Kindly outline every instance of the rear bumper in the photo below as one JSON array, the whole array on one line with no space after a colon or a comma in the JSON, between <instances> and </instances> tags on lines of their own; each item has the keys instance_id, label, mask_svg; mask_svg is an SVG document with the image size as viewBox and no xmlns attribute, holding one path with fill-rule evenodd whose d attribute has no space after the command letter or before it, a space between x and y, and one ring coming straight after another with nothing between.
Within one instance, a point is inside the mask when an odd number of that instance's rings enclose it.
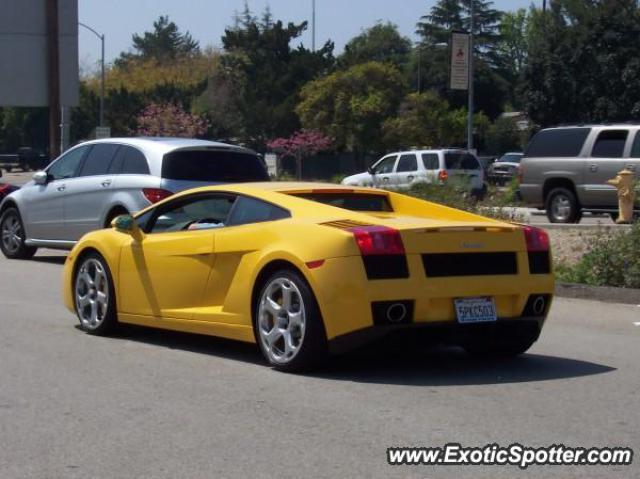
<instances>
[{"instance_id":1,"label":"rear bumper","mask_svg":"<svg viewBox=\"0 0 640 479\"><path fill-rule=\"evenodd\" d=\"M374 324L372 305L378 302L411 302L410 324L415 325L457 324L454 303L455 298L489 296L494 299L497 316L505 321L518 321L525 313L526 305L531 295L547 295L549 299L541 319L547 314L554 291L555 283L553 274L529 274L528 257L527 252L517 252L518 274L431 278L426 276L421 257L417 254L407 254L408 277L399 279L368 280L361 256L326 259L324 266L308 271L308 278L319 304L329 340L351 333L372 328Z\"/></svg>"},{"instance_id":2,"label":"rear bumper","mask_svg":"<svg viewBox=\"0 0 640 479\"><path fill-rule=\"evenodd\" d=\"M544 202L542 186L543 185L522 183L518 186L521 194L522 200L526 205L533 207L544 207Z\"/></svg>"},{"instance_id":3,"label":"rear bumper","mask_svg":"<svg viewBox=\"0 0 640 479\"><path fill-rule=\"evenodd\" d=\"M466 341L483 337L488 338L495 338L507 341L529 338L537 340L545 320L545 317L528 317L524 316L519 318L500 319L494 322L467 324L461 324L452 321L431 323L415 323L404 325L373 326L357 331L335 337L329 343L331 353L338 354L349 351L387 336L394 334L403 335L405 339L427 345L445 344L450 345L463 345Z\"/></svg>"}]
</instances>

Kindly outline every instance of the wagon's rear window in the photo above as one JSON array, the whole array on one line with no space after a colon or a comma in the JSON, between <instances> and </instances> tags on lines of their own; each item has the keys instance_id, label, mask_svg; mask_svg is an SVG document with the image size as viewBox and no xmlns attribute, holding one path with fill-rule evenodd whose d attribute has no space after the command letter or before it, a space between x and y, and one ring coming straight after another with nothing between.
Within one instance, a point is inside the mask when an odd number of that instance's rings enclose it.
<instances>
[{"instance_id":1,"label":"wagon's rear window","mask_svg":"<svg viewBox=\"0 0 640 479\"><path fill-rule=\"evenodd\" d=\"M162 165L162 177L167 179L212 182L241 182L268 181L269 177L262 161L257 155L235 151L207 149L203 150L179 150L168 153L164 157Z\"/></svg>"},{"instance_id":2,"label":"wagon's rear window","mask_svg":"<svg viewBox=\"0 0 640 479\"><path fill-rule=\"evenodd\" d=\"M292 195L321 203L353 211L384 212L392 212L393 210L387 196L383 195L352 193L330 193L315 192L311 193L296 193Z\"/></svg>"}]
</instances>

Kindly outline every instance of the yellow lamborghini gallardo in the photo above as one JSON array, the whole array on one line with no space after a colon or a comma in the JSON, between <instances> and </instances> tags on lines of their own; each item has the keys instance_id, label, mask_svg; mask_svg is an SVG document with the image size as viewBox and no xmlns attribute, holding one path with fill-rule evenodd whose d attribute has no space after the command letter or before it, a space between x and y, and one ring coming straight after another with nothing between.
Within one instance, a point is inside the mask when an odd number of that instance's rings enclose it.
<instances>
[{"instance_id":1,"label":"yellow lamborghini gallardo","mask_svg":"<svg viewBox=\"0 0 640 479\"><path fill-rule=\"evenodd\" d=\"M310 183L271 183L220 185L194 189L170 197L133 216L124 215L114 219L113 228L86 234L69 254L64 268L63 287L65 305L78 316L82 329L91 334L106 334L121 322L217 336L257 343L269 364L281 370L299 370L311 366L332 351L340 351L402 328L426 328L472 353L510 355L524 353L537 339L551 303L554 286L548 236L538 228L497 221L393 192L374 189Z\"/></svg>"}]
</instances>

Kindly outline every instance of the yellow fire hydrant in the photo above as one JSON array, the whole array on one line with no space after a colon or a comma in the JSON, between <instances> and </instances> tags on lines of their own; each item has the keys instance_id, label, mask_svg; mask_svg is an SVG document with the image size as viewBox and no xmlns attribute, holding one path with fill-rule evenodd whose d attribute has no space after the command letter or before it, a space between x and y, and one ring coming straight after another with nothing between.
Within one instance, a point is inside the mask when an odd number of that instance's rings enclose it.
<instances>
[{"instance_id":1,"label":"yellow fire hydrant","mask_svg":"<svg viewBox=\"0 0 640 479\"><path fill-rule=\"evenodd\" d=\"M633 212L636 194L635 191L635 176L633 172L628 170L621 170L615 178L606 181L607 183L616 187L619 201L619 215L616 221L619 224L627 224L632 222L633 218Z\"/></svg>"}]
</instances>

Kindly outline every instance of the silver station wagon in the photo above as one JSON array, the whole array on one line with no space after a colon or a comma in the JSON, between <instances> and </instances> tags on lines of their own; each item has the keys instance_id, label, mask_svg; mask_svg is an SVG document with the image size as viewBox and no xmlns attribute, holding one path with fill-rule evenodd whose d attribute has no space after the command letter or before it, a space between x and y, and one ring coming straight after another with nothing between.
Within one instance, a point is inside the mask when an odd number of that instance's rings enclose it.
<instances>
[{"instance_id":1,"label":"silver station wagon","mask_svg":"<svg viewBox=\"0 0 640 479\"><path fill-rule=\"evenodd\" d=\"M264 162L254 151L222 143L192 139L152 138L113 138L86 142L72 148L59 157L44 170L34 174L33 180L5 198L0 205L0 247L7 258L30 258L39 247L70 249L80 237L88 231L108 227L115 216L136 212L178 191L210 184L269 180Z\"/></svg>"}]
</instances>

